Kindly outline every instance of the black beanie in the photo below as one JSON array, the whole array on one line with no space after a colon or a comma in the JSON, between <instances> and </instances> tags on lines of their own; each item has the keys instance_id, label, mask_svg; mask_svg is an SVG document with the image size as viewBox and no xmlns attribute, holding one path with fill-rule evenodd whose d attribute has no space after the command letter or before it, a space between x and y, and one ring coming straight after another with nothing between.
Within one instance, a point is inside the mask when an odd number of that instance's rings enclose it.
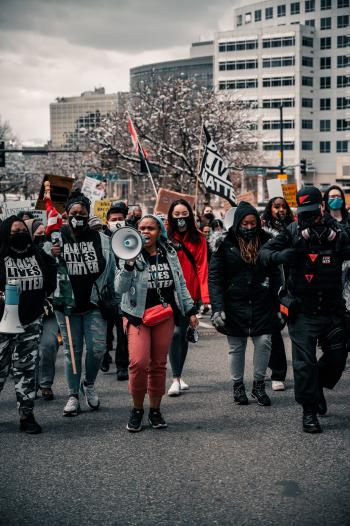
<instances>
[{"instance_id":1,"label":"black beanie","mask_svg":"<svg viewBox=\"0 0 350 526\"><path fill-rule=\"evenodd\" d=\"M65 208L68 213L69 209L75 204L79 204L83 206L87 209L88 214L90 215L90 211L91 203L89 199L82 193L78 190L73 190L69 196L68 199L67 203Z\"/></svg>"}]
</instances>

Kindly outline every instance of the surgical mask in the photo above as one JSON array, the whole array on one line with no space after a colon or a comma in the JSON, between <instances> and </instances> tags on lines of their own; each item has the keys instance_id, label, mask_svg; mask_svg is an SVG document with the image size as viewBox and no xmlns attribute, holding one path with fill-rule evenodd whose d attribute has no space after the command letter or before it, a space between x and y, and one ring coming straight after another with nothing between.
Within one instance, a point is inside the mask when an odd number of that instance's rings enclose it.
<instances>
[{"instance_id":1,"label":"surgical mask","mask_svg":"<svg viewBox=\"0 0 350 526\"><path fill-rule=\"evenodd\" d=\"M253 239L257 234L258 233L258 229L259 228L255 227L248 229L244 227L240 226L238 230L238 232L239 236L243 238L244 240L249 241Z\"/></svg>"},{"instance_id":2,"label":"surgical mask","mask_svg":"<svg viewBox=\"0 0 350 526\"><path fill-rule=\"evenodd\" d=\"M332 197L328 198L328 204L330 209L333 210L338 210L342 208L343 204L343 198L339 196L335 196L337 197Z\"/></svg>"},{"instance_id":3,"label":"surgical mask","mask_svg":"<svg viewBox=\"0 0 350 526\"><path fill-rule=\"evenodd\" d=\"M23 253L27 251L31 244L31 238L28 232L17 232L17 233L11 234L10 237L10 247L14 252L19 253Z\"/></svg>"},{"instance_id":4,"label":"surgical mask","mask_svg":"<svg viewBox=\"0 0 350 526\"><path fill-rule=\"evenodd\" d=\"M189 224L189 217L182 217L180 218L176 218L175 221L175 225L177 230L183 230L188 228Z\"/></svg>"},{"instance_id":5,"label":"surgical mask","mask_svg":"<svg viewBox=\"0 0 350 526\"><path fill-rule=\"evenodd\" d=\"M77 215L73 216L69 216L69 223L72 229L78 231L84 230L87 227L88 223L88 217L84 216Z\"/></svg>"},{"instance_id":6,"label":"surgical mask","mask_svg":"<svg viewBox=\"0 0 350 526\"><path fill-rule=\"evenodd\" d=\"M111 232L113 232L117 230L117 229L125 226L125 220L121 221L109 221L108 223L108 227Z\"/></svg>"}]
</instances>

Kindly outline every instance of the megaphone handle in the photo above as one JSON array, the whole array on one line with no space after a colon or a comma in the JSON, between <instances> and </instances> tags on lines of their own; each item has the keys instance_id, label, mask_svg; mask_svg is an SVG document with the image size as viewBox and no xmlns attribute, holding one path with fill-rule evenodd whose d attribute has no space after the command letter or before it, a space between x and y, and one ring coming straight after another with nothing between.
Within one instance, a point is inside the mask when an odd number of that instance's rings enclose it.
<instances>
[{"instance_id":1,"label":"megaphone handle","mask_svg":"<svg viewBox=\"0 0 350 526\"><path fill-rule=\"evenodd\" d=\"M76 375L77 373L75 357L71 331L70 321L68 316L65 316L65 320L68 338L70 351L71 360L72 364L73 374Z\"/></svg>"}]
</instances>

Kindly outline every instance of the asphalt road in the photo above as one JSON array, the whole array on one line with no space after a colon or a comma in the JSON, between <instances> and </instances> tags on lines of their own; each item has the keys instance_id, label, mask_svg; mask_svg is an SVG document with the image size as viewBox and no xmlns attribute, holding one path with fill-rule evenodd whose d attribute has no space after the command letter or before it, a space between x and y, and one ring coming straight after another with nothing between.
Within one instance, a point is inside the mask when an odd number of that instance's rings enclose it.
<instances>
[{"instance_id":1,"label":"asphalt road","mask_svg":"<svg viewBox=\"0 0 350 526\"><path fill-rule=\"evenodd\" d=\"M224 337L204 327L201 340L190 349L184 377L191 384L191 390L178 398L164 398L163 410L169 425L167 430L157 431L147 428L141 433L131 435L125 430L130 402L126 382L117 382L113 370L98 377L97 387L101 400L101 409L97 412L88 411L83 403L83 413L76 418L63 418L61 414L66 398L62 354L58 357L57 376L54 388L56 399L52 402L37 400L36 415L44 430L43 435L31 436L19 433L13 385L10 377L0 400L0 525L39 525L162 525L305 526L345 526L350 523L350 432L350 368L346 370L335 391L328 394L329 416L322 419L324 433L319 435L307 435L301 431L301 411L293 399L291 367L285 393L271 393L273 404L270 408L259 407L253 402L246 407L233 406L227 366L227 345ZM252 350L250 346L247 353L247 387L252 384Z\"/></svg>"}]
</instances>

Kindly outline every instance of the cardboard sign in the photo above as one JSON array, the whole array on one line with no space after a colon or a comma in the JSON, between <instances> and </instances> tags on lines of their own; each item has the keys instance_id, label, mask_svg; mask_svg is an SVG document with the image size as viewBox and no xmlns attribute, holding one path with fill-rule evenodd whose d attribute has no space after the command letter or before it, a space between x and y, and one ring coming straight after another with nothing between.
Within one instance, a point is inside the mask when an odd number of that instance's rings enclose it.
<instances>
[{"instance_id":1,"label":"cardboard sign","mask_svg":"<svg viewBox=\"0 0 350 526\"><path fill-rule=\"evenodd\" d=\"M297 207L296 195L297 193L297 186L294 182L290 184L283 184L282 187L284 197L290 207Z\"/></svg>"},{"instance_id":2,"label":"cardboard sign","mask_svg":"<svg viewBox=\"0 0 350 526\"><path fill-rule=\"evenodd\" d=\"M192 208L194 207L195 197L188 194L184 194L173 191L168 190L164 188L160 188L158 192L156 203L154 209L156 213L167 214L171 205L173 201L180 199L184 199L189 202Z\"/></svg>"},{"instance_id":3,"label":"cardboard sign","mask_svg":"<svg viewBox=\"0 0 350 526\"><path fill-rule=\"evenodd\" d=\"M86 176L82 188L82 192L91 202L93 207L96 200L102 200L105 194L106 183L94 177Z\"/></svg>"},{"instance_id":4,"label":"cardboard sign","mask_svg":"<svg viewBox=\"0 0 350 526\"><path fill-rule=\"evenodd\" d=\"M277 197L282 197L283 193L282 184L280 179L276 178L277 179L270 179L265 182L267 183L268 195L269 199L271 199Z\"/></svg>"},{"instance_id":5,"label":"cardboard sign","mask_svg":"<svg viewBox=\"0 0 350 526\"><path fill-rule=\"evenodd\" d=\"M239 203L242 201L248 202L249 203L253 205L256 205L256 200L254 192L250 191L241 194L237 196L237 203Z\"/></svg>"},{"instance_id":6,"label":"cardboard sign","mask_svg":"<svg viewBox=\"0 0 350 526\"><path fill-rule=\"evenodd\" d=\"M59 213L63 213L65 211L65 207L68 197L71 192L74 180L69 177L53 175L47 174L49 175L45 175L39 192L39 196L35 207L37 211L38 210L45 210L45 204L43 199L44 193L44 182L49 180L50 184L50 189L51 199L55 207Z\"/></svg>"},{"instance_id":7,"label":"cardboard sign","mask_svg":"<svg viewBox=\"0 0 350 526\"><path fill-rule=\"evenodd\" d=\"M114 200L110 199L105 199L103 200L96 200L94 203L93 213L100 218L103 223L107 222L106 221L106 215Z\"/></svg>"},{"instance_id":8,"label":"cardboard sign","mask_svg":"<svg viewBox=\"0 0 350 526\"><path fill-rule=\"evenodd\" d=\"M46 227L47 220L45 211L35 210L35 201L27 200L22 201L9 201L1 203L1 214L2 220L12 215L16 215L20 212L25 211L31 212L33 216L43 222Z\"/></svg>"}]
</instances>

